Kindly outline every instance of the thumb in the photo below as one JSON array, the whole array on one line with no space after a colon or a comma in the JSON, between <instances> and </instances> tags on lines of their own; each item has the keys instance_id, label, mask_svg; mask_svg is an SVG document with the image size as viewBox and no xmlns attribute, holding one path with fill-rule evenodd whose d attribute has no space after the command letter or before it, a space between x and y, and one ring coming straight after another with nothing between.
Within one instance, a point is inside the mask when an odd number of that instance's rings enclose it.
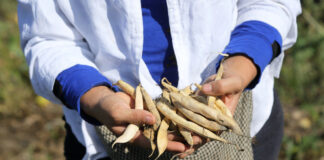
<instances>
[{"instance_id":1,"label":"thumb","mask_svg":"<svg viewBox=\"0 0 324 160\"><path fill-rule=\"evenodd\" d=\"M155 117L149 112L144 110L134 109L128 109L128 113L124 114L128 116L127 117L126 122L133 124L140 125L146 124L149 125L153 125L155 122Z\"/></svg>"},{"instance_id":2,"label":"thumb","mask_svg":"<svg viewBox=\"0 0 324 160\"><path fill-rule=\"evenodd\" d=\"M242 90L243 88L242 80L240 78L236 77L228 77L230 78L225 78L220 80L214 81L207 83L202 86L202 93L206 94L207 95L217 96L229 94L236 93Z\"/></svg>"}]
</instances>

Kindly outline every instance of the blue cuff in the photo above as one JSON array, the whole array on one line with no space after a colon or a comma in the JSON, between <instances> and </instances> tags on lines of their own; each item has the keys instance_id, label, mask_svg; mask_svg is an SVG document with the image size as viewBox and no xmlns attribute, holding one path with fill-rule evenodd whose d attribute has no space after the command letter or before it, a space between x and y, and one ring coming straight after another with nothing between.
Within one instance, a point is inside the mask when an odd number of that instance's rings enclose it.
<instances>
[{"instance_id":1,"label":"blue cuff","mask_svg":"<svg viewBox=\"0 0 324 160\"><path fill-rule=\"evenodd\" d=\"M280 33L273 27L263 22L259 21L248 21L241 24L235 28L231 35L230 41L223 52L229 54L229 56L242 55L247 57L252 60L255 65L257 69L258 73L255 79L250 83L246 89L253 89L259 81L262 73L266 66L276 57L281 53L282 39ZM220 62L223 57L218 58L217 69Z\"/></svg>"},{"instance_id":2,"label":"blue cuff","mask_svg":"<svg viewBox=\"0 0 324 160\"><path fill-rule=\"evenodd\" d=\"M76 65L72 67L63 71L57 76L53 91L54 93L68 108L76 110L84 120L94 125L100 125L101 123L92 117L87 115L81 110L80 105L80 99L82 95L92 88L96 86L106 86L113 89L114 91L118 91L117 87L112 87L112 83L94 68L89 66L83 65Z\"/></svg>"}]
</instances>

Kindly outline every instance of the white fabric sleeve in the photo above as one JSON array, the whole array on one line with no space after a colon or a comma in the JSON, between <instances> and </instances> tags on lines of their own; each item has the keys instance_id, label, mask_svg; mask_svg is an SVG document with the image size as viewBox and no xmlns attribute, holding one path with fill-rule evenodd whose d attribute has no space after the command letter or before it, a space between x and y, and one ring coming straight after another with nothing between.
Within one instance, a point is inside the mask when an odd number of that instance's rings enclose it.
<instances>
[{"instance_id":1,"label":"white fabric sleeve","mask_svg":"<svg viewBox=\"0 0 324 160\"><path fill-rule=\"evenodd\" d=\"M87 44L80 33L74 28L57 6L56 1L50 0L18 0L18 13L21 45L29 67L29 73L32 85L36 93L46 98L55 103L61 104L60 100L56 98L52 91L56 77L63 71L77 64L81 64L91 66L97 69L92 60L94 58Z\"/></svg>"},{"instance_id":2,"label":"white fabric sleeve","mask_svg":"<svg viewBox=\"0 0 324 160\"><path fill-rule=\"evenodd\" d=\"M237 25L247 21L254 20L261 21L266 23L272 26L277 29L280 34L282 38L282 52L290 47L296 42L297 36L297 25L296 20L297 16L301 13L301 6L299 0L289 0L291 1L283 0L238 0L238 14ZM270 68L271 72L275 77L279 77L280 72L284 54L282 54L278 57L271 63Z\"/></svg>"}]
</instances>

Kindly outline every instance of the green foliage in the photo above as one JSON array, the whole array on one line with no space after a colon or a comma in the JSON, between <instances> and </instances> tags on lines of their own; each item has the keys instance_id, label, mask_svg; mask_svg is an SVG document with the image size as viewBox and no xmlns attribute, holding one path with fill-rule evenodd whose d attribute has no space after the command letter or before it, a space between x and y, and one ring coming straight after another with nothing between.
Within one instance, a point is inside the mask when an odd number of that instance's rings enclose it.
<instances>
[{"instance_id":1,"label":"green foliage","mask_svg":"<svg viewBox=\"0 0 324 160\"><path fill-rule=\"evenodd\" d=\"M286 160L295 159L318 159L323 158L324 154L324 108L324 100L321 95L324 95L324 53L322 53L324 50L324 3L322 3L318 0L306 0L302 1L303 13L298 19L298 31L299 35L296 45L287 52L282 70L280 79L276 82L276 86L279 91L279 94L284 106L289 110L295 109L302 110L311 120L312 124L310 129L302 130L286 126L285 130L295 132L293 135L285 135L282 147L281 158ZM287 114L286 119L291 117Z\"/></svg>"},{"instance_id":2,"label":"green foliage","mask_svg":"<svg viewBox=\"0 0 324 160\"><path fill-rule=\"evenodd\" d=\"M0 81L0 115L5 115L9 114L21 115L28 104L34 95L31 89L28 76L28 68L25 62L24 57L20 48L19 43L19 37L17 21L16 6L16 1L2 0L0 3L0 68L0 74L1 72Z\"/></svg>"}]
</instances>

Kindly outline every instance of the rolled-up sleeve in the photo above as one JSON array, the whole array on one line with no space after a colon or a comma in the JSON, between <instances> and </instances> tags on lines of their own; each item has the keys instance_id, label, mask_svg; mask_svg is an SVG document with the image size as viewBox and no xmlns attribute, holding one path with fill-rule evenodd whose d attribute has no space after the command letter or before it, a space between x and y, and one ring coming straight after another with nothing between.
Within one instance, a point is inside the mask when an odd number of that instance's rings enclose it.
<instances>
[{"instance_id":1,"label":"rolled-up sleeve","mask_svg":"<svg viewBox=\"0 0 324 160\"><path fill-rule=\"evenodd\" d=\"M62 72L67 69L78 64L89 66L97 69L96 65L93 62L93 55L83 37L73 26L67 19L57 6L56 1L50 0L38 0L34 1L30 0L18 0L18 11L19 25L21 40L21 46L25 55L29 68L29 72L32 85L36 93L50 100L55 103L62 104L62 103L52 92L56 77Z\"/></svg>"},{"instance_id":2,"label":"rolled-up sleeve","mask_svg":"<svg viewBox=\"0 0 324 160\"><path fill-rule=\"evenodd\" d=\"M297 27L296 18L301 12L300 0L292 0L288 1L284 0L238 0L238 11L237 26L244 22L253 20L254 21L260 21L272 26L279 32L283 40L283 49L291 47L295 42L297 38Z\"/></svg>"},{"instance_id":3,"label":"rolled-up sleeve","mask_svg":"<svg viewBox=\"0 0 324 160\"><path fill-rule=\"evenodd\" d=\"M296 18L301 12L300 2L297 0L288 1L278 0L238 0L238 14L236 26L232 32L230 41L223 52L227 53L231 56L239 55L243 55L249 58L256 66L258 73L256 77L247 88L250 89L254 88L259 81L260 78L264 69L270 64L270 70L274 77L279 77L279 76L284 55L281 53L286 49L292 46L296 42L297 36L297 29ZM219 65L221 58L219 58L217 65Z\"/></svg>"},{"instance_id":4,"label":"rolled-up sleeve","mask_svg":"<svg viewBox=\"0 0 324 160\"><path fill-rule=\"evenodd\" d=\"M250 21L259 21L267 24L275 28L279 33L282 39L281 52L289 48L296 42L297 38L297 24L296 20L298 15L301 14L301 5L299 0L292 0L288 1L284 0L238 0L238 11L237 26L245 22ZM276 58L272 60L269 66L270 73L275 77L279 77L282 64L284 56L284 54L279 54Z\"/></svg>"}]
</instances>

